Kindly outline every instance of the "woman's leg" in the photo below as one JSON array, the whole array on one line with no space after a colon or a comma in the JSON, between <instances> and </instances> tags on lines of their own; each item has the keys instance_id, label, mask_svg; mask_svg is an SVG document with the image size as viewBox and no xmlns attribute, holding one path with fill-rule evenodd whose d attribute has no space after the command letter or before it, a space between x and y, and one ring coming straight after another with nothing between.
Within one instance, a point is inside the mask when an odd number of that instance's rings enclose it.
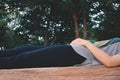
<instances>
[{"instance_id":1,"label":"woman's leg","mask_svg":"<svg viewBox=\"0 0 120 80\"><path fill-rule=\"evenodd\" d=\"M12 68L16 68L31 67L49 67L64 66L71 66L73 65L82 63L85 59L85 58L81 56L74 51L71 46L67 45L58 45L54 46L50 46L45 48L39 49L32 51L30 51L19 54L18 55L7 58L8 60L9 58L9 62L7 62L7 64L4 65L5 68L5 65L9 68L11 67ZM2 60L1 58L0 63L2 63ZM3 62L6 63L5 60Z\"/></svg>"},{"instance_id":2,"label":"woman's leg","mask_svg":"<svg viewBox=\"0 0 120 80\"><path fill-rule=\"evenodd\" d=\"M22 45L14 48L3 50L0 51L0 57L12 56L23 52L30 51L43 48L44 47L46 46L36 46L25 44L26 45Z\"/></svg>"}]
</instances>

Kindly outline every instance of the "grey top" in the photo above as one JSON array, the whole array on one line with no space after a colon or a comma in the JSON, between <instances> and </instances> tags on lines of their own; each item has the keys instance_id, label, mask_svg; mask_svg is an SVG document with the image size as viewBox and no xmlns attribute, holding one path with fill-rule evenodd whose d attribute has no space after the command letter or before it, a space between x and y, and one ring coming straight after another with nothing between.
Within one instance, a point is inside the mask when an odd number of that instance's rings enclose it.
<instances>
[{"instance_id":1,"label":"grey top","mask_svg":"<svg viewBox=\"0 0 120 80\"><path fill-rule=\"evenodd\" d=\"M93 65L100 65L101 64L91 53L86 47L78 45L71 45L72 47L75 51L77 53L80 55L81 55L87 59L82 63L80 64L75 64L78 65L84 65L88 66ZM120 54L120 42L118 42L113 44L100 48L100 49L105 52L109 55L112 56L118 54Z\"/></svg>"}]
</instances>

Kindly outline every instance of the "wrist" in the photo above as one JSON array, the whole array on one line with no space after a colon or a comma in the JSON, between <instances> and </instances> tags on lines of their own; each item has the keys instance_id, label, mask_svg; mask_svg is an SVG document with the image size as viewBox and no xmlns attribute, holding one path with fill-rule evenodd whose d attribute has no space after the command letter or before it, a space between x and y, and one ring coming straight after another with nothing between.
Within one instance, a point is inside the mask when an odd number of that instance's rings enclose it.
<instances>
[{"instance_id":1,"label":"wrist","mask_svg":"<svg viewBox=\"0 0 120 80\"><path fill-rule=\"evenodd\" d=\"M86 41L85 46L87 47L91 45L92 43L90 41Z\"/></svg>"}]
</instances>

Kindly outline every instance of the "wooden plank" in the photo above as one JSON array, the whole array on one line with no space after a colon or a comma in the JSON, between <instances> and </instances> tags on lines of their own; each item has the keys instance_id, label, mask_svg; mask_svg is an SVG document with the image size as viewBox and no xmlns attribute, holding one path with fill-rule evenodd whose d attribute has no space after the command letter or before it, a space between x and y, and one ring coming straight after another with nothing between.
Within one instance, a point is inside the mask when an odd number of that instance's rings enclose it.
<instances>
[{"instance_id":1,"label":"wooden plank","mask_svg":"<svg viewBox=\"0 0 120 80\"><path fill-rule=\"evenodd\" d=\"M81 66L77 67L73 66L74 67L57 67L41 68L32 68L16 69L6 69L2 70L1 68L0 72L0 80L120 80L120 67L112 68L107 68L103 66Z\"/></svg>"}]
</instances>

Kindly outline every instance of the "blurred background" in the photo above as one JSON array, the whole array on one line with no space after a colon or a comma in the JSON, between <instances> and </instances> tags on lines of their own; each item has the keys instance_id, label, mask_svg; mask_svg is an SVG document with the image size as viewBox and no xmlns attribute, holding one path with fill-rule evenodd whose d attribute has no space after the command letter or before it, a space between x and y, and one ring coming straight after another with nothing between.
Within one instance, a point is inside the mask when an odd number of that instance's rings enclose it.
<instances>
[{"instance_id":1,"label":"blurred background","mask_svg":"<svg viewBox=\"0 0 120 80\"><path fill-rule=\"evenodd\" d=\"M115 37L120 37L120 0L0 0L0 45L1 49L5 49L14 47L18 46L22 44L43 45L47 46L49 45L68 44L74 39L78 37L79 37L93 41L93 42L101 40L109 39Z\"/></svg>"}]
</instances>

